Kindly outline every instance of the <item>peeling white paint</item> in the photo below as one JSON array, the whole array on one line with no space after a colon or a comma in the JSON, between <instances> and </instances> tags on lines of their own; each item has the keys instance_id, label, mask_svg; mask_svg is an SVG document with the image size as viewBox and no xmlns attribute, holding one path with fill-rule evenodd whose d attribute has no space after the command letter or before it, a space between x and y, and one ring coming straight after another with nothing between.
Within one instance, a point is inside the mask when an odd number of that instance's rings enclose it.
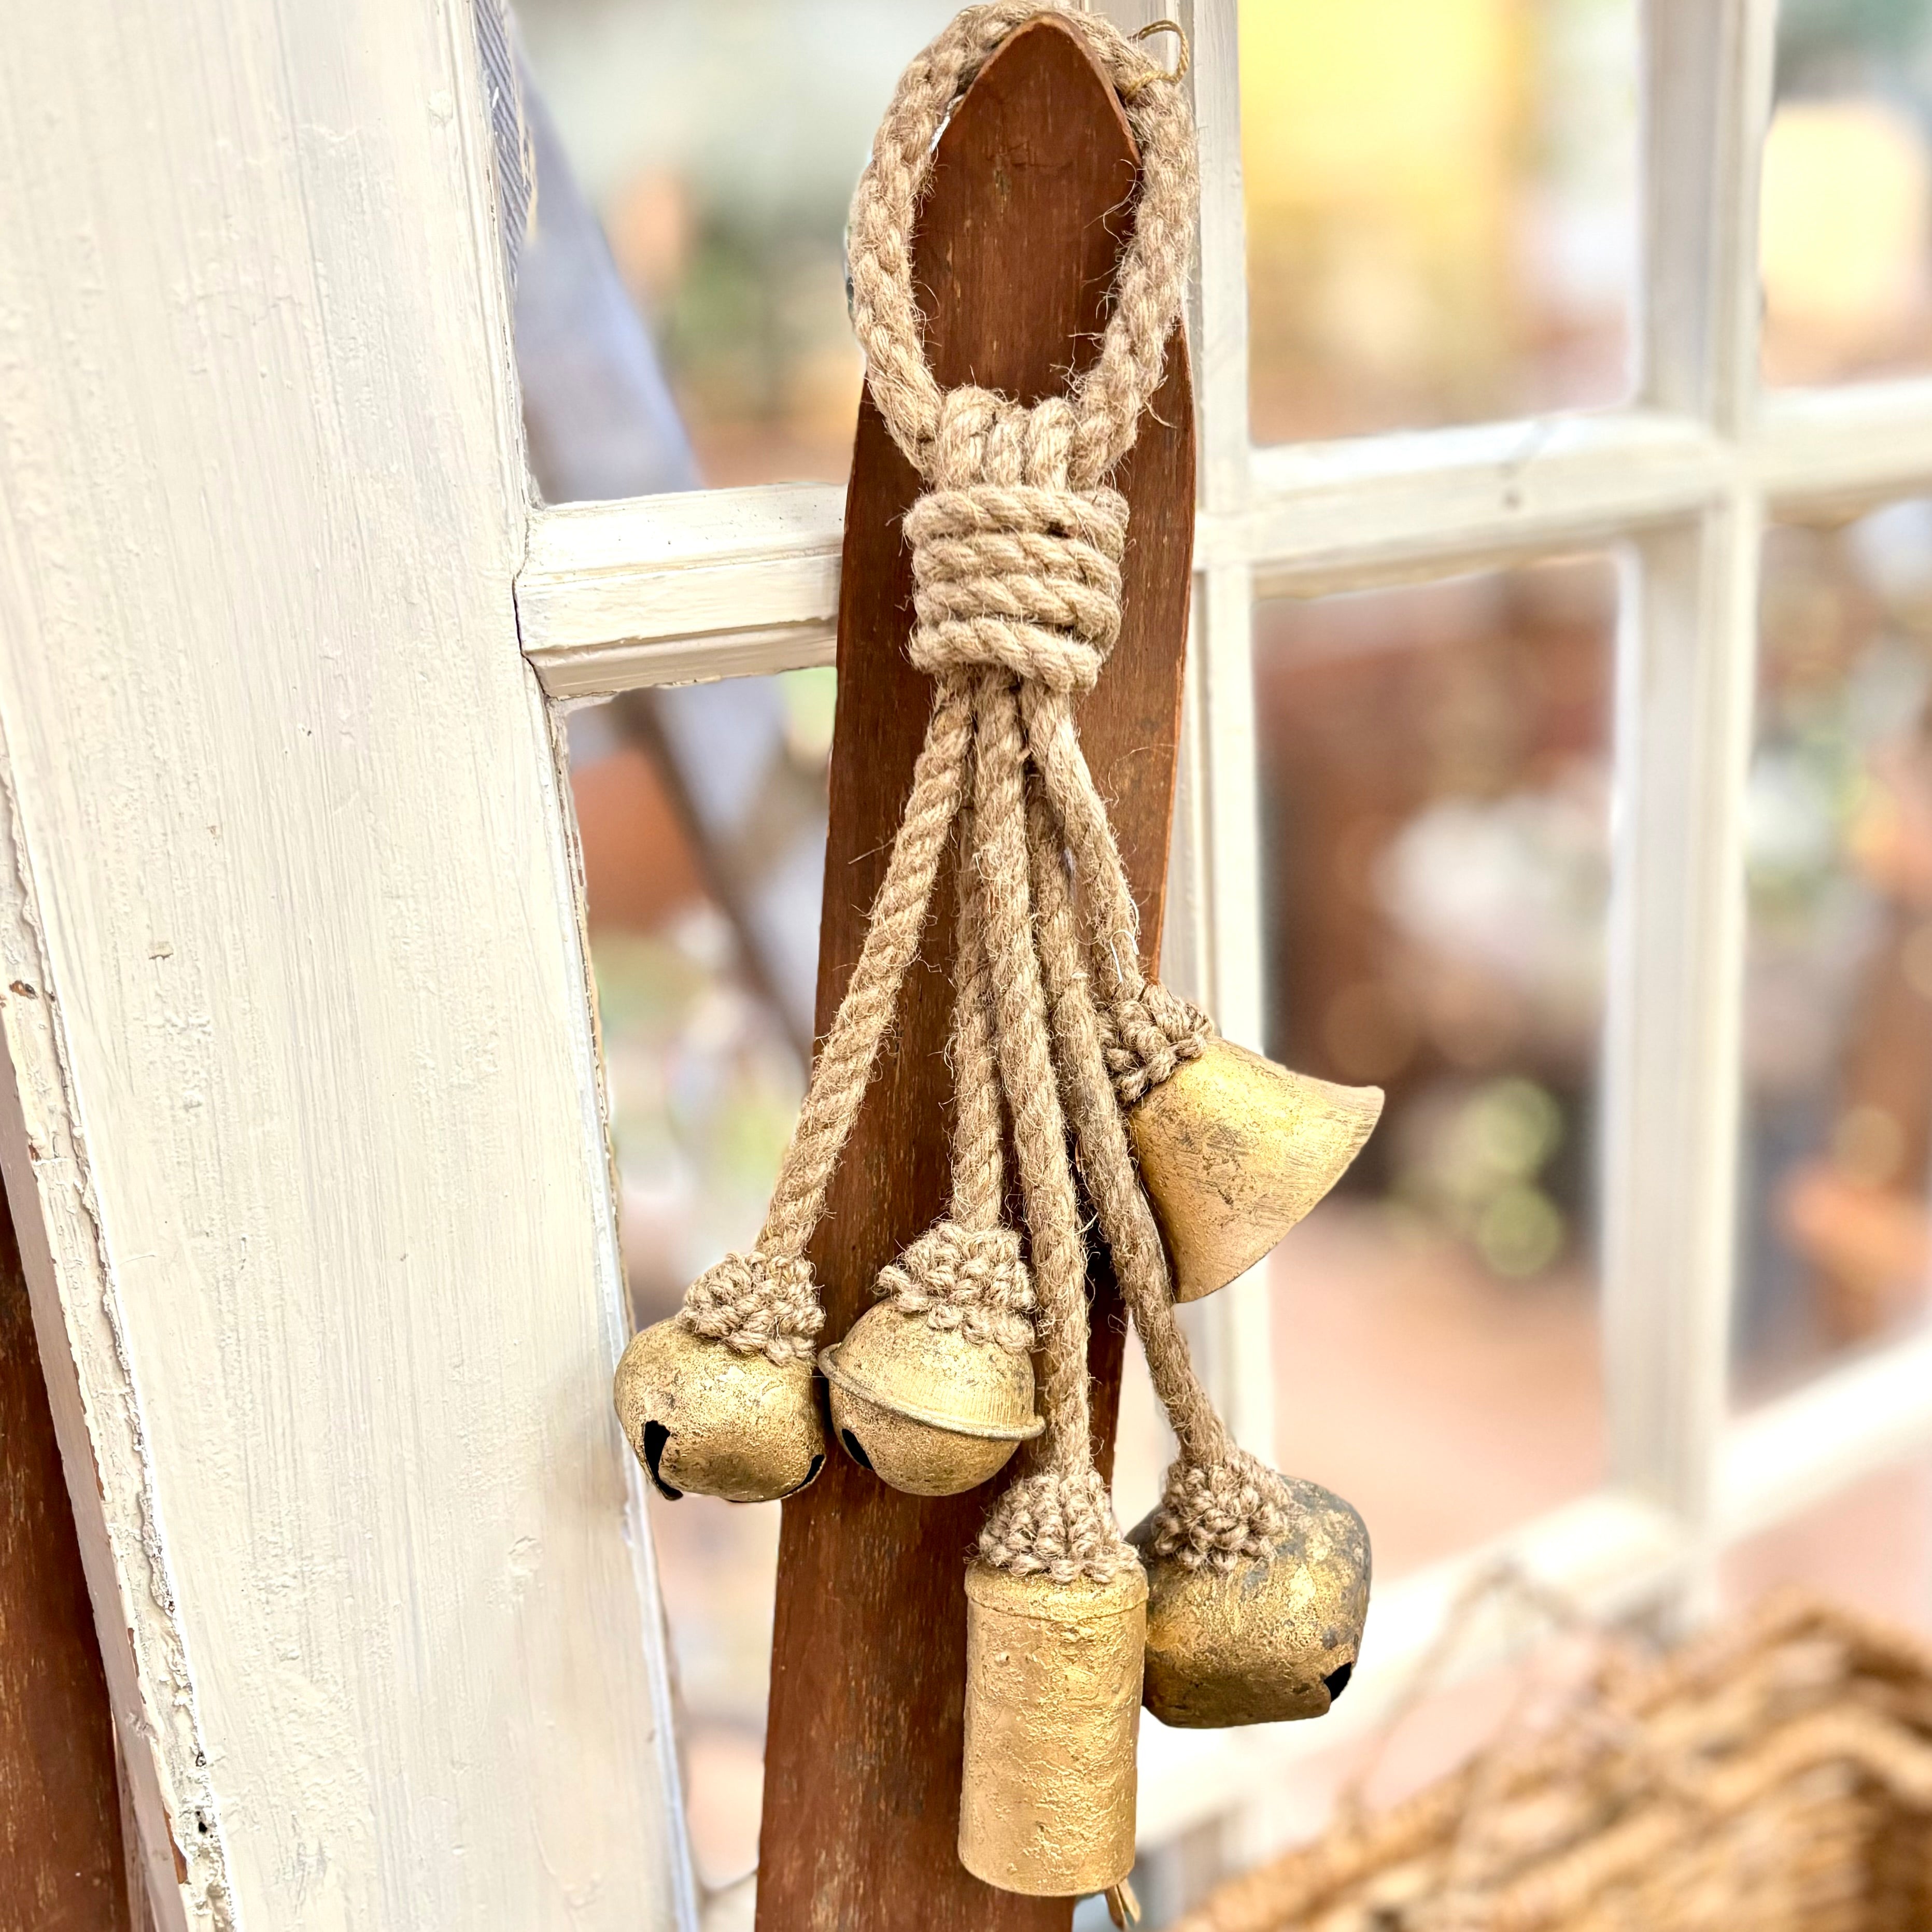
<instances>
[{"instance_id":1,"label":"peeling white paint","mask_svg":"<svg viewBox=\"0 0 1932 1932\"><path fill-rule=\"evenodd\" d=\"M473 37L466 0L188 0L166 9L81 0L15 20L0 83L0 160L13 213L0 232L0 780L11 866L0 865L0 1137L162 1932L285 1927L591 1932L690 1924L692 1891L677 1821L660 1616L607 1389L626 1325L566 810L541 692L519 651L511 592L527 512Z\"/></svg>"}]
</instances>

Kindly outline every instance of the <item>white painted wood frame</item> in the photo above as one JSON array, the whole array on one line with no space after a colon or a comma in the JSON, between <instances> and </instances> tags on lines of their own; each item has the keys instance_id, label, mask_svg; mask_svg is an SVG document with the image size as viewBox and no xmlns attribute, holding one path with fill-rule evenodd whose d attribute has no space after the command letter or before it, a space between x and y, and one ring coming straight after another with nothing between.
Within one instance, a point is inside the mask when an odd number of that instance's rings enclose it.
<instances>
[{"instance_id":1,"label":"white painted wood frame","mask_svg":"<svg viewBox=\"0 0 1932 1932\"><path fill-rule=\"evenodd\" d=\"M608 1390L625 1322L575 869L548 706L519 646L513 585L526 544L526 482L470 0L183 0L164 8L77 0L11 10L0 96L0 1012L11 1078L0 1082L0 1160L22 1247L159 1929L340 1928L358 1932L628 1932L694 1923L649 1544Z\"/></svg>"},{"instance_id":2,"label":"white painted wood frame","mask_svg":"<svg viewBox=\"0 0 1932 1932\"><path fill-rule=\"evenodd\" d=\"M692 1924L662 1636L640 1504L604 1399L623 1322L570 828L544 701L830 662L842 491L794 485L530 512L526 502L469 7L460 0L188 0L163 16L80 0L20 16L0 92L0 148L17 211L0 241L0 765L13 863L0 880L0 1009L10 1058L0 1133L161 1925L529 1928ZM1190 324L1202 424L1196 597L1168 970L1250 1040L1262 1021L1250 623L1253 598L1429 578L1592 546L1624 556L1604 1256L1612 1482L1504 1540L1525 1564L1602 1610L1700 1604L1717 1551L1932 1443L1932 1340L1851 1362L1742 1419L1726 1411L1742 934L1740 794L1750 728L1760 533L1772 514L1850 511L1932 487L1932 379L1759 397L1754 204L1774 25L1772 0L1645 0L1646 241L1640 388L1628 408L1269 450L1250 444L1234 0L1183 0L1210 183ZM1142 1819L1162 1834L1227 1818L1292 1756L1365 1724L1486 1550L1382 1592L1369 1640L1383 1666L1324 1726L1148 1736ZM1265 1300L1247 1285L1208 1304L1199 1336L1238 1432L1262 1446L1273 1432ZM1522 1639L1500 1616L1479 1654ZM1170 9L1117 0L1129 27Z\"/></svg>"}]
</instances>

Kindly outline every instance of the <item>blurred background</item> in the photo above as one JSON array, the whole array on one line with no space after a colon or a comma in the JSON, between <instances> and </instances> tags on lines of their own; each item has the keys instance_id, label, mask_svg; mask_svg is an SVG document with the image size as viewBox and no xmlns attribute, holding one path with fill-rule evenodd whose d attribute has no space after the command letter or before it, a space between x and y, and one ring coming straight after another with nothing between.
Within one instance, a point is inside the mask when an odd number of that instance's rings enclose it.
<instances>
[{"instance_id":1,"label":"blurred background","mask_svg":"<svg viewBox=\"0 0 1932 1932\"><path fill-rule=\"evenodd\" d=\"M1593 1243L1618 558L1599 554L1426 586L1258 608L1255 624L1271 1052L1310 1072L1388 1088L1386 1119L1352 1177L1274 1259L1280 1462L1349 1494L1374 1527L1378 1576L1394 1576L1591 1489L1603 1463ZM518 331L533 467L550 500L845 474L861 370L844 314L841 238L847 200L898 68L953 10L949 0L523 0L518 10L538 97L540 200L519 295ZM1636 19L1632 0L1252 0L1240 8L1254 435L1263 442L1366 434L1614 404L1628 395L1637 228ZM1922 1317L1928 1277L1932 1096L1932 502L1904 502L1838 529L1774 527L1765 545L1758 712L1748 794L1749 943L1735 1384L1743 1406ZM808 1038L833 690L829 671L635 696L572 713L569 736L622 1184L622 1234L638 1322L667 1314L696 1271L754 1234L800 1094ZM1932 365L1932 0L1784 0L1761 226L1766 380L1812 384ZM777 1514L690 1498L654 1516L680 1675L694 1838L706 1882L725 1886L754 1862ZM1932 1623L1932 1471L1892 1473L1730 1558L1733 1598L1799 1576L1894 1616ZM1151 1501L1167 1450L1131 1364L1116 1490L1128 1521ZM1467 1747L1474 1706L1428 1730L1400 1784ZM1215 1875L1181 1858L1150 1885L1157 1917ZM1338 1768L1316 1766L1286 1817L1314 1819Z\"/></svg>"}]
</instances>

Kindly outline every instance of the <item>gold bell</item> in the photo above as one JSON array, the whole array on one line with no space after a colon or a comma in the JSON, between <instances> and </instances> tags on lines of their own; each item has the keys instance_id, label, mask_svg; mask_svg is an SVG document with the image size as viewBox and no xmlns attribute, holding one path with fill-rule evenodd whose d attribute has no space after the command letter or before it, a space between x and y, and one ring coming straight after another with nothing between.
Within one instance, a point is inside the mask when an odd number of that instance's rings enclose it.
<instances>
[{"instance_id":1,"label":"gold bell","mask_svg":"<svg viewBox=\"0 0 1932 1932\"><path fill-rule=\"evenodd\" d=\"M1198 1300L1237 1278L1262 1257L1330 1190L1360 1150L1378 1120L1384 1097L1380 1088L1342 1087L1295 1072L1216 1036L1130 1109L1126 1120L1148 1193L1171 1250L1177 1301Z\"/></svg>"},{"instance_id":2,"label":"gold bell","mask_svg":"<svg viewBox=\"0 0 1932 1932\"><path fill-rule=\"evenodd\" d=\"M1128 1536L1141 1552L1149 1584L1144 1697L1147 1708L1164 1724L1177 1727L1214 1728L1324 1716L1347 1684L1358 1658L1370 1595L1371 1560L1368 1533L1361 1517L1348 1502L1315 1484L1288 1478L1289 1525L1270 1558L1245 1558L1231 1570L1184 1566L1178 1557L1154 1553L1155 1516L1149 1515Z\"/></svg>"},{"instance_id":3,"label":"gold bell","mask_svg":"<svg viewBox=\"0 0 1932 1932\"><path fill-rule=\"evenodd\" d=\"M988 1884L1026 1895L1065 1897L1107 1890L1124 1882L1134 1862L1136 1735L1148 1601L1148 1582L1138 1565L1130 1565L1106 1584L1018 1576L977 1562L966 1573L968 1660L958 1854L965 1868Z\"/></svg>"},{"instance_id":4,"label":"gold bell","mask_svg":"<svg viewBox=\"0 0 1932 1932\"><path fill-rule=\"evenodd\" d=\"M814 1478L824 1462L824 1444L808 1356L775 1363L763 1353L745 1354L697 1334L681 1316L674 1316L638 1333L626 1347L615 1375L613 1397L624 1434L656 1488L670 1501L690 1490L742 1503L774 1500L800 1490Z\"/></svg>"},{"instance_id":5,"label":"gold bell","mask_svg":"<svg viewBox=\"0 0 1932 1932\"><path fill-rule=\"evenodd\" d=\"M925 1318L882 1304L867 1311L839 1343L820 1352L819 1365L829 1384L833 1430L851 1457L895 1489L922 1496L956 1495L982 1484L1006 1464L1021 1442L1039 1435L1045 1423L1034 1413L1034 1374L1029 1355L970 1338L958 1328L938 1329Z\"/></svg>"}]
</instances>

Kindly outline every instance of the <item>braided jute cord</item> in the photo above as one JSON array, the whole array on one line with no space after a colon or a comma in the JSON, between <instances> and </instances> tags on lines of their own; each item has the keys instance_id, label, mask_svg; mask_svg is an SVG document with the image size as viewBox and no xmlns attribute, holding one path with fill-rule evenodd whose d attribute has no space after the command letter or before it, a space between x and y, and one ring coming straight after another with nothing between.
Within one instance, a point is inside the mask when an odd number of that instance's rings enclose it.
<instances>
[{"instance_id":1,"label":"braided jute cord","mask_svg":"<svg viewBox=\"0 0 1932 1932\"><path fill-rule=\"evenodd\" d=\"M1178 312L1190 256L1198 178L1192 128L1183 95L1159 64L1103 18L1036 0L994 0L964 10L906 69L881 124L852 203L848 242L854 324L866 356L867 385L896 442L921 473L935 481L933 455L946 398L925 357L921 321L912 287L910 241L937 134L953 104L1006 38L1029 20L1049 14L1079 34L1119 94L1141 154L1133 234L1122 257L1097 358L1072 387L1073 442L1068 481L1073 490L1094 490L1134 442L1139 416L1162 378L1168 334Z\"/></svg>"},{"instance_id":2,"label":"braided jute cord","mask_svg":"<svg viewBox=\"0 0 1932 1932\"><path fill-rule=\"evenodd\" d=\"M964 872L958 915L951 1056L957 1100L952 1147L952 1198L950 1215L915 1241L876 1279L875 1292L904 1316L922 1318L936 1330L960 1331L970 1340L1023 1354L1033 1348L1034 1294L1017 1232L1002 1223L1005 1184L1003 1117L993 1042L992 990L983 935L983 909L970 863ZM970 854L972 814L963 811L962 847Z\"/></svg>"},{"instance_id":3,"label":"braided jute cord","mask_svg":"<svg viewBox=\"0 0 1932 1932\"><path fill-rule=\"evenodd\" d=\"M866 352L868 385L896 442L934 486L908 517L920 622L911 654L922 669L998 662L1024 680L1028 739L1075 850L1077 875L1096 917L1103 1045L1124 1104L1131 1105L1200 1049L1210 1030L1204 1016L1138 972L1137 920L1104 810L1072 728L1070 694L1090 688L1116 635L1126 504L1100 481L1127 448L1163 370L1166 334L1178 311L1189 259L1198 178L1192 130L1180 91L1167 72L1102 19L1016 0L966 10L906 71L854 199L848 236L854 324ZM1141 152L1141 188L1098 358L1066 399L1049 398L1028 412L976 388L941 392L926 361L910 278L909 234L938 126L952 102L1015 26L1050 10L1078 31L1115 85Z\"/></svg>"},{"instance_id":4,"label":"braided jute cord","mask_svg":"<svg viewBox=\"0 0 1932 1932\"><path fill-rule=\"evenodd\" d=\"M1190 1567L1230 1570L1244 1558L1268 1559L1287 1528L1286 1494L1280 1478L1235 1444L1196 1372L1174 1310L1166 1252L1136 1168L1106 1061L1063 865L1060 828L1037 790L1029 802L1029 842L1038 917L1039 949L1050 1000L1055 1061L1079 1153L1080 1168L1114 1262L1115 1274L1142 1340L1151 1379L1174 1432L1180 1452L1170 1472L1156 1521L1155 1551Z\"/></svg>"},{"instance_id":5,"label":"braided jute cord","mask_svg":"<svg viewBox=\"0 0 1932 1932\"><path fill-rule=\"evenodd\" d=\"M853 1125L929 910L934 878L960 807L972 731L970 687L963 676L942 679L885 877L874 898L859 961L818 1054L758 1246L750 1255L729 1254L697 1279L686 1294L682 1318L695 1330L745 1354L763 1352L775 1361L808 1358L824 1317L804 1251L821 1214L832 1173Z\"/></svg>"},{"instance_id":6,"label":"braided jute cord","mask_svg":"<svg viewBox=\"0 0 1932 1932\"><path fill-rule=\"evenodd\" d=\"M905 70L856 194L849 232L854 320L866 356L868 388L890 433L928 485L907 518L918 619L908 654L938 684L929 732L854 976L822 1048L758 1250L720 1264L687 1294L686 1320L736 1348L804 1355L823 1317L802 1258L928 914L936 868L971 780L970 837L953 1053L960 1085L952 1214L883 1274L880 1285L908 1312L994 1326L1021 1313L998 1224L998 1106L988 1103L988 1056L1005 1100L1028 1229L1046 1425L1024 1472L997 1501L981 1538L982 1557L1016 1573L1106 1580L1133 1562L1093 1462L1087 1361L1087 1244L1072 1176L1035 909L1026 797L1030 754L1072 852L1084 902L1098 912L1088 949L1062 918L1063 967L1090 949L1108 994L1105 1029L1088 1009L1088 1093L1105 1096L1130 1190L1140 1199L1116 1109L1132 1080L1162 1078L1205 1025L1150 987L1138 970L1138 923L1105 812L1071 727L1072 696L1092 688L1118 634L1128 506L1105 478L1128 449L1162 372L1188 267L1198 184L1192 130L1183 95L1162 69L1106 20L1033 0L998 0L963 11ZM1011 32L1046 13L1078 34L1119 94L1141 154L1133 220L1095 359L1066 394L1027 407L982 387L942 389L927 363L911 280L911 236L937 133L960 94ZM1237 1469L1238 1454L1202 1402L1191 1469ZM1144 1320L1171 1360L1179 1330L1161 1327L1149 1273ZM1184 1347L1164 1390L1191 1414Z\"/></svg>"},{"instance_id":7,"label":"braided jute cord","mask_svg":"<svg viewBox=\"0 0 1932 1932\"><path fill-rule=\"evenodd\" d=\"M1106 808L1082 751L1065 693L1036 685L1022 692L1022 704L1030 751L1071 856L1088 925L1088 947L1097 988L1094 997L1105 1060L1122 1107L1130 1107L1186 1061L1198 1057L1214 1030L1206 1015L1140 971L1139 918Z\"/></svg>"}]
</instances>

